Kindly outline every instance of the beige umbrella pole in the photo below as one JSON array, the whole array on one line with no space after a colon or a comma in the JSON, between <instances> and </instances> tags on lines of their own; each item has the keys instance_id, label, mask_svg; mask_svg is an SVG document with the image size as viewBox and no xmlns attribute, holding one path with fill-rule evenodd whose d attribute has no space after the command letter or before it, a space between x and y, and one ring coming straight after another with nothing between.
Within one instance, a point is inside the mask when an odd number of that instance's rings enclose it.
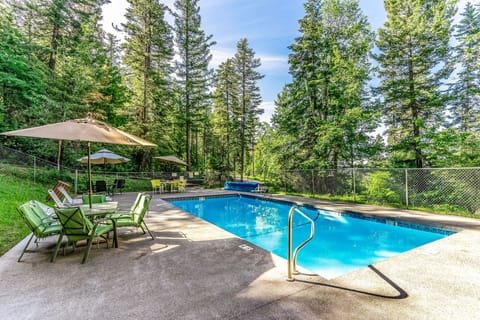
<instances>
[{"instance_id":1,"label":"beige umbrella pole","mask_svg":"<svg viewBox=\"0 0 480 320\"><path fill-rule=\"evenodd\" d=\"M60 171L61 156L62 144L62 140L59 140L58 145L57 163L57 171Z\"/></svg>"},{"instance_id":2,"label":"beige umbrella pole","mask_svg":"<svg viewBox=\"0 0 480 320\"><path fill-rule=\"evenodd\" d=\"M87 160L88 176L88 188L89 204L89 208L92 209L92 183L91 166L90 157L91 149L91 145L89 141L88 143L88 156Z\"/></svg>"}]
</instances>

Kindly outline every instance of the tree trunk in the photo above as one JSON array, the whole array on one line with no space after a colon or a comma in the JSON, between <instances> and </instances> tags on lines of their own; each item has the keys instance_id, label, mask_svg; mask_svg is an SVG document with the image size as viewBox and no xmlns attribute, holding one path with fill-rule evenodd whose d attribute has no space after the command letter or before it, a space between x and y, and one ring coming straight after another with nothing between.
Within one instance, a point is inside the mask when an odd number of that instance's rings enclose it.
<instances>
[{"instance_id":1,"label":"tree trunk","mask_svg":"<svg viewBox=\"0 0 480 320\"><path fill-rule=\"evenodd\" d=\"M419 117L419 113L418 106L415 99L414 71L413 62L413 52L411 39L408 44L408 58L409 96L410 101L409 103L412 115L413 137L413 142L412 142L415 155L415 162L416 168L423 168L422 151L420 145L420 128L418 124Z\"/></svg>"},{"instance_id":2,"label":"tree trunk","mask_svg":"<svg viewBox=\"0 0 480 320\"><path fill-rule=\"evenodd\" d=\"M185 114L186 118L185 129L186 140L185 149L186 154L187 170L190 170L192 164L191 153L191 130L190 107L190 98L188 92L186 94L186 99Z\"/></svg>"},{"instance_id":3,"label":"tree trunk","mask_svg":"<svg viewBox=\"0 0 480 320\"><path fill-rule=\"evenodd\" d=\"M241 174L240 181L242 181L243 183L244 177L244 173L245 151L245 138L246 114L246 90L245 77L246 79L245 70L245 66L243 66L242 83L242 114L241 135L241 152L240 159L241 163L240 164Z\"/></svg>"},{"instance_id":4,"label":"tree trunk","mask_svg":"<svg viewBox=\"0 0 480 320\"><path fill-rule=\"evenodd\" d=\"M54 24L52 32L51 41L51 50L50 52L48 65L50 70L52 71L55 69L56 61L56 54L58 45L57 41L59 30L59 26L58 24Z\"/></svg>"},{"instance_id":5,"label":"tree trunk","mask_svg":"<svg viewBox=\"0 0 480 320\"><path fill-rule=\"evenodd\" d=\"M254 144L252 140L252 149L251 147L252 153L251 159L252 163L252 176L255 176L255 156L254 151L255 153Z\"/></svg>"}]
</instances>

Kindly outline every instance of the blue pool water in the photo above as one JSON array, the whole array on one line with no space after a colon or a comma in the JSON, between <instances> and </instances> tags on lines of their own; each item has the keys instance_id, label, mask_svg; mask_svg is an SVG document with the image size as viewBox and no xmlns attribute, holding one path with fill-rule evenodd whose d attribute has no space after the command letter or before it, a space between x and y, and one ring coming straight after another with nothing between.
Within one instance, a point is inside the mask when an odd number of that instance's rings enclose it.
<instances>
[{"instance_id":1,"label":"blue pool water","mask_svg":"<svg viewBox=\"0 0 480 320\"><path fill-rule=\"evenodd\" d=\"M298 254L297 266L330 279L358 268L367 266L373 263L447 236L454 232L445 230L404 224L390 220L373 220L354 213L346 213L338 214L334 212L306 207L299 208L315 221L315 237ZM216 225L252 243L286 259L287 255L287 235L288 214L292 204L265 200L253 197L239 196L228 196L170 201L173 205ZM297 214L293 218L293 244L294 248L308 237L310 232L310 225L306 219Z\"/></svg>"}]
</instances>

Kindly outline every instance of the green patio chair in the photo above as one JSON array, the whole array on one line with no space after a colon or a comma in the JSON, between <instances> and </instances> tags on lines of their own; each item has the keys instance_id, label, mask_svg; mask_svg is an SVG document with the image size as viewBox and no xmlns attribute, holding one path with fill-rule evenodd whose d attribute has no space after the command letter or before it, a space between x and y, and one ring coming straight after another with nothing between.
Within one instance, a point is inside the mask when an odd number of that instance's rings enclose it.
<instances>
[{"instance_id":1,"label":"green patio chair","mask_svg":"<svg viewBox=\"0 0 480 320\"><path fill-rule=\"evenodd\" d=\"M141 193L138 193L136 198L132 204L130 208L131 209L125 210L126 209L121 210L117 210L116 213L108 215L107 218L111 219L115 219L115 220L123 217L128 218L130 217L137 207L139 205L140 201L141 200L144 193L140 192Z\"/></svg>"},{"instance_id":2,"label":"green patio chair","mask_svg":"<svg viewBox=\"0 0 480 320\"><path fill-rule=\"evenodd\" d=\"M30 243L34 237L36 237L35 242L38 247L38 239L45 238L52 235L59 235L62 231L62 225L55 219L49 215L48 209L54 209L36 201L30 201L17 206L17 210L24 221L32 233L18 260L16 261L20 262Z\"/></svg>"},{"instance_id":3,"label":"green patio chair","mask_svg":"<svg viewBox=\"0 0 480 320\"><path fill-rule=\"evenodd\" d=\"M106 219L99 219L93 222L86 217L81 207L72 207L68 208L56 208L55 211L63 227L63 230L59 238L50 262L55 262L58 251L64 235L67 237L67 242L63 250L71 243L75 250L75 241L87 240L87 248L83 257L82 264L87 261L91 248L94 239L98 237L102 237L106 239L108 249L108 235L110 231L116 232L115 227L113 223L108 223ZM106 233L107 237L103 237Z\"/></svg>"},{"instance_id":4,"label":"green patio chair","mask_svg":"<svg viewBox=\"0 0 480 320\"><path fill-rule=\"evenodd\" d=\"M117 227L132 227L141 228L144 234L146 233L145 230L146 229L153 240L155 239L144 220L145 215L148 211L151 200L151 195L144 193L140 193L137 197L136 201L134 202L130 211L128 212L120 212L109 216L109 218L114 219Z\"/></svg>"},{"instance_id":5,"label":"green patio chair","mask_svg":"<svg viewBox=\"0 0 480 320\"><path fill-rule=\"evenodd\" d=\"M131 207L128 211L121 211L121 210L117 212L117 215L128 215L134 212L137 207L140 203L140 199L141 200L144 193L140 192L141 193L138 193L136 198Z\"/></svg>"}]
</instances>

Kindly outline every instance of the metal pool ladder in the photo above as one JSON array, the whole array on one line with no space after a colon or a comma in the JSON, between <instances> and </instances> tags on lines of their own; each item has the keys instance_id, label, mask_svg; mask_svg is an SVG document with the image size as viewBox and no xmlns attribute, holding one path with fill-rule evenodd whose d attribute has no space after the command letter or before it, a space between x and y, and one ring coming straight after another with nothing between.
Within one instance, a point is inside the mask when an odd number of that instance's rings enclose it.
<instances>
[{"instance_id":1,"label":"metal pool ladder","mask_svg":"<svg viewBox=\"0 0 480 320\"><path fill-rule=\"evenodd\" d=\"M313 239L314 234L315 230L314 226L314 222L309 216L304 213L296 206L292 206L289 212L288 221L288 274L287 281L293 281L296 279L292 275L292 273L298 274L296 267L296 262L298 253L309 241ZM294 252L292 258L292 239L293 219L293 215L296 211L298 213L309 221L311 225L311 230L309 238L308 238L299 245L296 248Z\"/></svg>"}]
</instances>

